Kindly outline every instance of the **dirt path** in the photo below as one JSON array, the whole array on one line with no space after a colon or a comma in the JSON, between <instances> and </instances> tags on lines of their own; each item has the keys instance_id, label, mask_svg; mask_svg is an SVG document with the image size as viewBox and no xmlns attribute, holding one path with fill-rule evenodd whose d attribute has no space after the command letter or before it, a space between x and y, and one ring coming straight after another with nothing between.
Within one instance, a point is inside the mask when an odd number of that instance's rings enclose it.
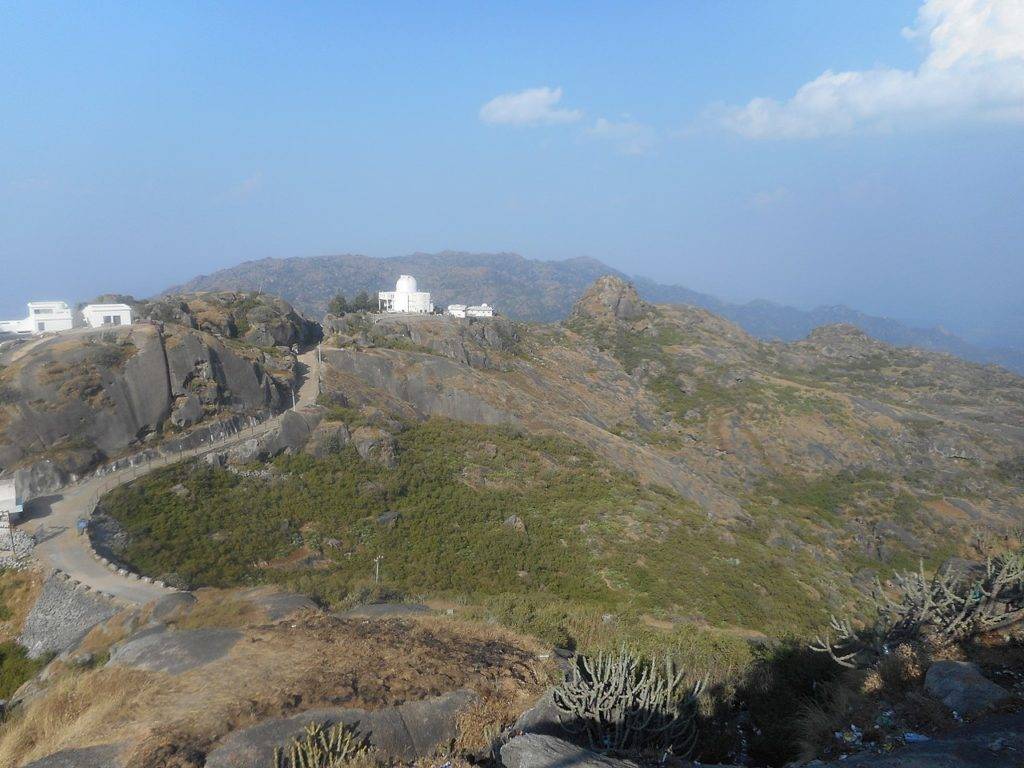
<instances>
[{"instance_id":1,"label":"dirt path","mask_svg":"<svg viewBox=\"0 0 1024 768\"><path fill-rule=\"evenodd\" d=\"M102 477L92 477L64 489L62 494L34 500L28 518L18 527L36 534L35 555L47 570L59 569L95 589L130 603L141 604L170 593L174 590L126 576L110 570L93 557L87 536L78 534L76 523L81 518L88 517L98 498L118 485L131 481L161 467L189 458L199 456L266 433L279 424L282 414L257 426L252 430L201 447L118 471ZM300 409L314 404L318 395L318 373L315 349L298 357L306 367L307 373L299 391L296 407Z\"/></svg>"}]
</instances>

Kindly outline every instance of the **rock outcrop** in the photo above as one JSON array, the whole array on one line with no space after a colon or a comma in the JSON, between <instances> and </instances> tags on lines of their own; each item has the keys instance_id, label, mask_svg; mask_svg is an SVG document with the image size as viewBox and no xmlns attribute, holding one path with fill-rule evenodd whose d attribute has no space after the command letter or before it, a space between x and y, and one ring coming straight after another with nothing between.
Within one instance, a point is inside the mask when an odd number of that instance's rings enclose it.
<instances>
[{"instance_id":1,"label":"rock outcrop","mask_svg":"<svg viewBox=\"0 0 1024 768\"><path fill-rule=\"evenodd\" d=\"M274 748L300 735L308 723L346 724L353 727L379 752L392 759L410 762L433 755L438 748L447 744L458 735L457 716L478 698L472 691L459 690L431 699L411 702L395 707L373 710L335 708L311 710L288 718L275 718L229 735L208 754L205 768L248 768L271 764Z\"/></svg>"},{"instance_id":2,"label":"rock outcrop","mask_svg":"<svg viewBox=\"0 0 1024 768\"><path fill-rule=\"evenodd\" d=\"M190 430L235 415L268 414L291 406L291 391L297 383L297 366L290 350L271 353L178 325L137 324L111 329L85 329L68 332L36 344L15 359L8 358L0 377L19 393L19 398L0 406L0 471L17 470L27 498L52 491L101 463L155 443L186 439Z\"/></svg>"},{"instance_id":3,"label":"rock outcrop","mask_svg":"<svg viewBox=\"0 0 1024 768\"><path fill-rule=\"evenodd\" d=\"M253 292L224 291L169 295L136 304L136 310L140 317L184 326L229 339L237 339L258 347L305 345L313 343L321 338L319 326L301 315L287 302L274 296Z\"/></svg>"},{"instance_id":4,"label":"rock outcrop","mask_svg":"<svg viewBox=\"0 0 1024 768\"><path fill-rule=\"evenodd\" d=\"M535 734L529 734L514 738L501 747L500 754L503 768L593 768L637 768L637 764L631 761L609 757L577 746L552 736Z\"/></svg>"},{"instance_id":5,"label":"rock outcrop","mask_svg":"<svg viewBox=\"0 0 1024 768\"><path fill-rule=\"evenodd\" d=\"M647 310L647 306L640 298L634 286L619 277L611 276L604 276L595 281L576 303L570 316L570 321L582 318L604 322L633 321L643 317Z\"/></svg>"},{"instance_id":6,"label":"rock outcrop","mask_svg":"<svg viewBox=\"0 0 1024 768\"><path fill-rule=\"evenodd\" d=\"M948 660L936 662L928 669L925 678L925 688L928 693L941 701L948 707L962 716L973 717L1008 701L1012 698L1008 691L984 677L975 663Z\"/></svg>"}]
</instances>

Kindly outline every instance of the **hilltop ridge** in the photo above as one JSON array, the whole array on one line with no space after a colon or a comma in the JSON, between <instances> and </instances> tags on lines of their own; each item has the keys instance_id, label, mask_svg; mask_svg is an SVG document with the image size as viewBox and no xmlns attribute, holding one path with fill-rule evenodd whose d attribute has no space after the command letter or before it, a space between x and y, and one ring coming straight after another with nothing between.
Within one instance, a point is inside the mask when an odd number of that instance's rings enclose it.
<instances>
[{"instance_id":1,"label":"hilltop ridge","mask_svg":"<svg viewBox=\"0 0 1024 768\"><path fill-rule=\"evenodd\" d=\"M433 292L435 304L487 302L512 319L553 323L567 316L575 302L594 281L603 275L612 275L633 282L642 298L653 302L698 306L730 319L759 339L791 341L802 339L817 326L849 322L886 343L947 352L975 362L999 364L1024 373L1024 351L980 347L939 328L917 328L895 320L868 315L845 306L825 306L806 311L760 299L739 305L677 285L665 285L644 277L630 277L589 256L555 261L529 259L514 253L472 253L445 251L388 258L374 258L355 254L259 259L195 278L167 292L186 292L226 290L262 291L280 296L311 316L323 316L332 297L339 292L351 296L363 290L372 294L393 283L399 273L413 273Z\"/></svg>"}]
</instances>

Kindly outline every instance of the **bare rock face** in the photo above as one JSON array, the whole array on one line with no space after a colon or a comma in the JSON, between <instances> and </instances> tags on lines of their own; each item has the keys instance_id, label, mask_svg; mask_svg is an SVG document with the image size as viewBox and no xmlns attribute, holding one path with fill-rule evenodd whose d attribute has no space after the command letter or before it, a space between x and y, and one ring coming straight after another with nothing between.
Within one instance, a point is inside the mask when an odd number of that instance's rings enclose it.
<instances>
[{"instance_id":1,"label":"bare rock face","mask_svg":"<svg viewBox=\"0 0 1024 768\"><path fill-rule=\"evenodd\" d=\"M221 658L231 650L241 637L241 632L232 629L210 628L175 630L159 624L135 634L112 649L109 663L113 666L120 666L175 675L197 668Z\"/></svg>"},{"instance_id":2,"label":"bare rock face","mask_svg":"<svg viewBox=\"0 0 1024 768\"><path fill-rule=\"evenodd\" d=\"M333 453L337 453L351 441L351 434L346 423L332 421L330 422L321 422L313 431L305 447L305 452L317 458L325 458Z\"/></svg>"},{"instance_id":3,"label":"bare rock face","mask_svg":"<svg viewBox=\"0 0 1024 768\"><path fill-rule=\"evenodd\" d=\"M513 739L500 748L501 763L506 768L565 768L569 766L576 768L636 768L636 762L608 757L549 735L527 734Z\"/></svg>"},{"instance_id":4,"label":"bare rock face","mask_svg":"<svg viewBox=\"0 0 1024 768\"><path fill-rule=\"evenodd\" d=\"M239 339L258 347L303 345L315 342L320 336L320 326L297 313L289 303L276 297L258 293L225 291L204 293L169 295L150 301L136 303L136 309L140 317L188 327L231 339Z\"/></svg>"},{"instance_id":5,"label":"bare rock face","mask_svg":"<svg viewBox=\"0 0 1024 768\"><path fill-rule=\"evenodd\" d=\"M373 710L332 708L311 710L286 718L273 718L228 735L207 755L206 768L246 768L270 764L275 748L300 735L308 723L342 723L355 728L358 733L365 736L370 745L387 757L409 763L434 754L438 747L448 744L458 733L458 715L478 699L475 693L467 690L457 690L434 698L408 702L399 706Z\"/></svg>"},{"instance_id":6,"label":"bare rock face","mask_svg":"<svg viewBox=\"0 0 1024 768\"><path fill-rule=\"evenodd\" d=\"M111 329L80 329L47 339L15 358L6 358L0 372L1 384L19 393L17 398L0 406L0 471L17 470L27 497L53 491L103 462L134 450L160 437L166 440L181 440L205 422L225 416L276 412L290 406L296 360L288 349L273 355L234 342L231 346L211 334L175 325L137 324Z\"/></svg>"},{"instance_id":7,"label":"bare rock face","mask_svg":"<svg viewBox=\"0 0 1024 768\"><path fill-rule=\"evenodd\" d=\"M587 319L607 322L622 321L633 321L642 318L646 311L646 306L639 296L634 286L618 277L605 276L598 279L575 304L570 319Z\"/></svg>"},{"instance_id":8,"label":"bare rock face","mask_svg":"<svg viewBox=\"0 0 1024 768\"><path fill-rule=\"evenodd\" d=\"M952 710L962 715L973 716L1006 702L1012 697L1008 691L984 677L976 664L957 661L939 661L929 667L925 679L925 688L928 693L941 701Z\"/></svg>"}]
</instances>

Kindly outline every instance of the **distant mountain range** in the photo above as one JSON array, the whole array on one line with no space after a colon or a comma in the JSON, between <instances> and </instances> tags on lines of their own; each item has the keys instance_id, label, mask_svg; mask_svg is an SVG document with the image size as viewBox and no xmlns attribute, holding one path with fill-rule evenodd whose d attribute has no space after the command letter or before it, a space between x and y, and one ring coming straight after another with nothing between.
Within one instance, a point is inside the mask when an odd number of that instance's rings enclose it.
<instances>
[{"instance_id":1,"label":"distant mountain range","mask_svg":"<svg viewBox=\"0 0 1024 768\"><path fill-rule=\"evenodd\" d=\"M850 323L876 339L894 344L950 353L974 362L998 364L1024 374L1024 351L977 346L940 328L917 328L892 319L868 315L843 305L825 306L803 310L762 300L737 305L681 286L665 285L646 278L629 276L595 259L583 257L559 261L532 260L513 253L480 254L444 252L434 254L418 253L403 257L377 258L358 255L258 259L202 276L170 289L168 293L214 290L261 290L284 298L304 312L317 316L324 314L330 299L338 292L350 297L361 291L374 292L392 286L400 273L413 274L438 304L487 302L511 318L536 321L561 321L592 282L602 275L614 275L631 280L645 300L660 303L694 305L724 316L759 338L791 341L804 338L816 327L839 323Z\"/></svg>"}]
</instances>

